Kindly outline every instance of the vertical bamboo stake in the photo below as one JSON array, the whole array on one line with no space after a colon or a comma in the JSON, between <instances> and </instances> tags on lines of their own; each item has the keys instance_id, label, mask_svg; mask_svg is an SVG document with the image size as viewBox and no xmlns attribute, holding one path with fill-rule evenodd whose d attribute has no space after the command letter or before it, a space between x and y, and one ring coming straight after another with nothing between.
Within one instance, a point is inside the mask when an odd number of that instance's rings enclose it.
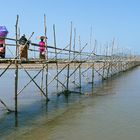
<instances>
[{"instance_id":1,"label":"vertical bamboo stake","mask_svg":"<svg viewBox=\"0 0 140 140\"><path fill-rule=\"evenodd\" d=\"M74 29L74 43L73 48L74 52L73 53L73 60L75 57L75 50L76 38L76 29ZM74 86L76 82L75 83L76 78L76 74L74 72ZM76 63L74 63L74 70L76 67Z\"/></svg>"},{"instance_id":2,"label":"vertical bamboo stake","mask_svg":"<svg viewBox=\"0 0 140 140\"><path fill-rule=\"evenodd\" d=\"M114 62L113 58L114 60L113 52L114 54L114 49L115 39L113 39L111 52L111 61L112 59L111 66L111 75L113 75L113 67L114 63L113 60Z\"/></svg>"},{"instance_id":3,"label":"vertical bamboo stake","mask_svg":"<svg viewBox=\"0 0 140 140\"><path fill-rule=\"evenodd\" d=\"M40 84L41 88L42 89L43 89L43 85L44 77L44 62L43 62L42 66L43 70L42 68L41 79L41 86ZM44 95L42 93L41 91L41 95ZM46 43L46 40L45 41ZM34 50L34 52L35 52L35 51Z\"/></svg>"},{"instance_id":4,"label":"vertical bamboo stake","mask_svg":"<svg viewBox=\"0 0 140 140\"><path fill-rule=\"evenodd\" d=\"M41 79L41 86L40 84L41 88L42 89L43 89L43 85L44 77L44 62L43 62L42 66L43 70L42 68ZM43 95L42 92L41 95ZM46 40L45 41L46 43ZM34 50L34 52L35 52L35 51Z\"/></svg>"},{"instance_id":5,"label":"vertical bamboo stake","mask_svg":"<svg viewBox=\"0 0 140 140\"><path fill-rule=\"evenodd\" d=\"M93 59L92 62L93 60L92 65L92 95L94 91L93 87L94 89L94 59L92 58Z\"/></svg>"},{"instance_id":6,"label":"vertical bamboo stake","mask_svg":"<svg viewBox=\"0 0 140 140\"><path fill-rule=\"evenodd\" d=\"M70 35L70 39L69 52L69 60L71 59L70 55L71 56L70 50L71 52L72 40L72 21L71 23L71 28Z\"/></svg>"},{"instance_id":7,"label":"vertical bamboo stake","mask_svg":"<svg viewBox=\"0 0 140 140\"><path fill-rule=\"evenodd\" d=\"M105 76L105 71L106 59L105 61L106 57L106 51L105 48L103 53L105 57L103 59L103 71L102 76L103 74L102 79L102 81Z\"/></svg>"},{"instance_id":8,"label":"vertical bamboo stake","mask_svg":"<svg viewBox=\"0 0 140 140\"><path fill-rule=\"evenodd\" d=\"M91 61L93 61L92 64L92 85L94 85L94 60Z\"/></svg>"},{"instance_id":9,"label":"vertical bamboo stake","mask_svg":"<svg viewBox=\"0 0 140 140\"><path fill-rule=\"evenodd\" d=\"M41 89L43 89L43 85L44 77L44 64L43 62L42 67L43 67L41 75ZM42 96L42 93L41 94Z\"/></svg>"},{"instance_id":10,"label":"vertical bamboo stake","mask_svg":"<svg viewBox=\"0 0 140 140\"><path fill-rule=\"evenodd\" d=\"M81 90L81 64L79 67L79 87ZM79 35L79 49L80 55L79 53L80 57L80 61L81 61L81 40ZM81 63L82 62L80 62L80 63Z\"/></svg>"},{"instance_id":11,"label":"vertical bamboo stake","mask_svg":"<svg viewBox=\"0 0 140 140\"><path fill-rule=\"evenodd\" d=\"M93 90L94 78L94 57L92 57L92 88ZM90 49L92 49L92 28L91 26L90 35ZM93 51L95 54L94 49L96 48L93 48ZM95 47L95 46L94 45L94 47Z\"/></svg>"},{"instance_id":12,"label":"vertical bamboo stake","mask_svg":"<svg viewBox=\"0 0 140 140\"><path fill-rule=\"evenodd\" d=\"M121 59L119 55L120 53L119 46L117 44L117 55L118 53L117 57L119 58L118 65L118 73L122 72L121 71Z\"/></svg>"},{"instance_id":13,"label":"vertical bamboo stake","mask_svg":"<svg viewBox=\"0 0 140 140\"><path fill-rule=\"evenodd\" d=\"M44 61L42 65L42 67L43 69L42 69L42 73L41 73L41 83L40 85L42 90L43 89L43 81L44 81ZM45 15L44 15L44 30L45 30L44 35L45 36L45 43L48 44L46 43L48 41L46 40L46 25L45 25L46 24L45 21L46 19L45 19ZM41 95L43 95L41 91ZM47 51L46 51L46 54L47 54ZM34 52L36 52L34 51ZM46 56L47 57L47 55ZM47 45L46 46L47 46ZM47 48L47 47L46 47ZM46 49L47 50L47 49Z\"/></svg>"},{"instance_id":14,"label":"vertical bamboo stake","mask_svg":"<svg viewBox=\"0 0 140 140\"><path fill-rule=\"evenodd\" d=\"M122 62L126 59L124 59L123 48L121 54L122 55L121 58L122 56L121 65L121 71L124 71L125 66L125 62Z\"/></svg>"},{"instance_id":15,"label":"vertical bamboo stake","mask_svg":"<svg viewBox=\"0 0 140 140\"><path fill-rule=\"evenodd\" d=\"M46 47L47 45L47 41L46 36L47 32L46 23L46 16L44 14L44 32ZM43 62L42 66L43 70L42 68L41 79L41 86L40 84L41 88L42 89L43 89L43 85L44 77L44 62ZM46 49L46 60L48 56L47 46ZM42 92L41 95L43 95ZM48 67L47 65L46 67ZM35 51L34 50L34 52L35 52ZM47 77L48 77L48 76L47 75ZM47 88L47 87L46 86L46 88ZM47 95L47 92L46 93Z\"/></svg>"},{"instance_id":16,"label":"vertical bamboo stake","mask_svg":"<svg viewBox=\"0 0 140 140\"><path fill-rule=\"evenodd\" d=\"M57 76L58 74L58 66L57 59L57 55L56 42L56 38L55 25L53 25L53 30L54 38L54 42L55 52L55 56L56 66L56 70ZM57 82L57 92L58 90L58 76L56 78Z\"/></svg>"},{"instance_id":17,"label":"vertical bamboo stake","mask_svg":"<svg viewBox=\"0 0 140 140\"><path fill-rule=\"evenodd\" d=\"M17 107L18 103L17 99L18 87L18 64L17 57L15 59L15 114L17 114ZM19 56L18 55L18 45L17 41L18 37L18 32L17 34L18 30L18 24L19 16L17 15L16 23L15 27L16 37L16 56Z\"/></svg>"},{"instance_id":18,"label":"vertical bamboo stake","mask_svg":"<svg viewBox=\"0 0 140 140\"><path fill-rule=\"evenodd\" d=\"M113 75L118 73L118 67L117 69L118 65L117 67L118 63L119 59L118 61L117 58L118 60L117 55L113 55L118 53L115 52L115 45L113 45L112 52L113 57L112 55L113 63L113 64L111 68L113 70L111 70ZM115 68L115 72L114 73L113 68ZM115 43L114 42L114 44L115 44Z\"/></svg>"},{"instance_id":19,"label":"vertical bamboo stake","mask_svg":"<svg viewBox=\"0 0 140 140\"><path fill-rule=\"evenodd\" d=\"M46 59L48 62L48 54L47 41L47 37L46 39L47 35L47 31L46 20L46 16L44 13L44 32L45 36L46 50ZM48 63L46 62L47 63L46 66L46 103L49 101L48 96Z\"/></svg>"},{"instance_id":20,"label":"vertical bamboo stake","mask_svg":"<svg viewBox=\"0 0 140 140\"><path fill-rule=\"evenodd\" d=\"M122 52L120 52L121 56L120 55L121 59L120 70L122 73L123 69L123 56Z\"/></svg>"},{"instance_id":21,"label":"vertical bamboo stake","mask_svg":"<svg viewBox=\"0 0 140 140\"><path fill-rule=\"evenodd\" d=\"M18 40L20 37L20 28L18 28L18 32L17 35L18 33L17 38ZM19 55L19 47L18 45L17 51L17 55Z\"/></svg>"},{"instance_id":22,"label":"vertical bamboo stake","mask_svg":"<svg viewBox=\"0 0 140 140\"><path fill-rule=\"evenodd\" d=\"M111 58L107 63L108 63L107 72L107 79L109 77L110 65L111 61L110 63ZM107 43L106 51L106 55L108 58L109 54L109 47Z\"/></svg>"},{"instance_id":23,"label":"vertical bamboo stake","mask_svg":"<svg viewBox=\"0 0 140 140\"><path fill-rule=\"evenodd\" d=\"M70 39L69 52L69 62L71 58L70 59L71 52L72 38L72 21L71 23L71 28L70 35ZM69 89L69 79L70 67L70 63L68 64L67 75L67 87L66 85L67 88L67 92Z\"/></svg>"},{"instance_id":24,"label":"vertical bamboo stake","mask_svg":"<svg viewBox=\"0 0 140 140\"><path fill-rule=\"evenodd\" d=\"M109 59L108 66L107 75L107 79L110 75L111 67L112 63L111 50L112 49L109 43L108 46L108 55Z\"/></svg>"},{"instance_id":25,"label":"vertical bamboo stake","mask_svg":"<svg viewBox=\"0 0 140 140\"><path fill-rule=\"evenodd\" d=\"M107 77L107 75L105 75L105 73L107 71L108 67L105 66L108 65L108 61L107 63L108 59L108 42L107 45L104 51L105 51L104 54L105 52L105 56L103 68L103 77L101 78L105 79L105 76Z\"/></svg>"}]
</instances>

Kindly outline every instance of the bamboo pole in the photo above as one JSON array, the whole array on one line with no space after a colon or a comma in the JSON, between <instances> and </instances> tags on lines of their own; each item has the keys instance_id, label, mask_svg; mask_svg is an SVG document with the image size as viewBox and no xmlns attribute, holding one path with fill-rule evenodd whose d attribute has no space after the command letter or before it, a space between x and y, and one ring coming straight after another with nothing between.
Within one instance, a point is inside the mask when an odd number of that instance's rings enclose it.
<instances>
[{"instance_id":1,"label":"bamboo pole","mask_svg":"<svg viewBox=\"0 0 140 140\"><path fill-rule=\"evenodd\" d=\"M0 77L8 70L12 63L10 61L10 63L0 75Z\"/></svg>"},{"instance_id":2,"label":"bamboo pole","mask_svg":"<svg viewBox=\"0 0 140 140\"><path fill-rule=\"evenodd\" d=\"M69 90L69 81L70 67L70 62L67 67L67 84L66 88L67 86L67 91L66 92L70 91ZM72 42L72 21L71 23L70 36L70 40L69 53L69 62L71 58L71 52L70 54Z\"/></svg>"},{"instance_id":3,"label":"bamboo pole","mask_svg":"<svg viewBox=\"0 0 140 140\"><path fill-rule=\"evenodd\" d=\"M55 23L53 26L54 41L55 52L55 56L56 66L56 73L58 73L58 66L57 59L57 55L56 42L56 36L55 27ZM58 76L55 78L57 79L57 83L56 88L57 86L57 92L58 90Z\"/></svg>"},{"instance_id":4,"label":"bamboo pole","mask_svg":"<svg viewBox=\"0 0 140 140\"><path fill-rule=\"evenodd\" d=\"M43 89L43 85L44 77L44 62L42 65L43 70L42 68L41 79L41 85L40 83L41 89ZM44 17L44 29L46 32L45 25L45 14ZM45 36L44 34L45 38L45 43L46 41L46 34L44 32ZM42 91L41 94L42 96ZM46 44L46 46L47 46L47 45ZM34 52L35 52L35 51L34 50ZM46 51L46 53L47 53L47 52ZM47 57L47 56L46 55L46 57Z\"/></svg>"},{"instance_id":5,"label":"bamboo pole","mask_svg":"<svg viewBox=\"0 0 140 140\"><path fill-rule=\"evenodd\" d=\"M74 52L73 53L73 58L75 58L75 51L76 39L76 28L74 28L74 43L73 48ZM75 86L76 80L75 82L76 78L76 74L74 72L74 82L73 82ZM74 63L74 69L76 69L76 63Z\"/></svg>"},{"instance_id":6,"label":"bamboo pole","mask_svg":"<svg viewBox=\"0 0 140 140\"><path fill-rule=\"evenodd\" d=\"M110 71L111 61L110 62L111 58L107 63L109 64L107 70L107 76L106 76L108 79ZM106 56L110 55L109 54L109 43L106 48Z\"/></svg>"},{"instance_id":7,"label":"bamboo pole","mask_svg":"<svg viewBox=\"0 0 140 140\"><path fill-rule=\"evenodd\" d=\"M92 89L93 91L94 79L94 57L92 55ZM90 33L90 47L92 50L92 28L91 26ZM95 51L95 48L93 48L93 52L94 50ZM94 47L95 47L95 46L94 45ZM94 52L94 53L95 53L95 52Z\"/></svg>"},{"instance_id":8,"label":"bamboo pole","mask_svg":"<svg viewBox=\"0 0 140 140\"><path fill-rule=\"evenodd\" d=\"M114 56L114 49L115 41L115 37L112 42L112 46L111 53L112 58L110 59L112 59L111 68L111 75L113 75L113 68L114 62L113 64L114 59L113 61L114 57L113 54Z\"/></svg>"},{"instance_id":9,"label":"bamboo pole","mask_svg":"<svg viewBox=\"0 0 140 140\"><path fill-rule=\"evenodd\" d=\"M79 67L79 88L81 88L81 64ZM81 50L81 40L79 35L79 50ZM81 53L79 54L80 56L80 62L81 60Z\"/></svg>"},{"instance_id":10,"label":"bamboo pole","mask_svg":"<svg viewBox=\"0 0 140 140\"><path fill-rule=\"evenodd\" d=\"M0 99L0 103L5 107L8 112L14 112L10 109L9 109L7 105Z\"/></svg>"},{"instance_id":11,"label":"bamboo pole","mask_svg":"<svg viewBox=\"0 0 140 140\"><path fill-rule=\"evenodd\" d=\"M41 79L41 86L40 84L41 88L42 89L43 89L43 85L44 77L44 62L42 65L43 70L42 68ZM41 95L42 95L42 94L41 93Z\"/></svg>"},{"instance_id":12,"label":"bamboo pole","mask_svg":"<svg viewBox=\"0 0 140 140\"><path fill-rule=\"evenodd\" d=\"M17 114L17 110L19 110L17 108L18 104L18 100L17 96L18 90L18 62L15 58L15 114ZM16 37L16 57L18 54L18 46L17 42L18 36L17 31L18 33L18 24L19 16L17 15L16 23L15 27Z\"/></svg>"},{"instance_id":13,"label":"bamboo pole","mask_svg":"<svg viewBox=\"0 0 140 140\"><path fill-rule=\"evenodd\" d=\"M48 63L46 63L46 102L50 101L49 100L48 95ZM47 46L47 38L46 40L47 32L46 19L46 15L44 13L44 32L46 45ZM46 46L46 58L48 61L48 49Z\"/></svg>"},{"instance_id":14,"label":"bamboo pole","mask_svg":"<svg viewBox=\"0 0 140 140\"><path fill-rule=\"evenodd\" d=\"M92 68L92 87L94 84L94 63L93 61Z\"/></svg>"}]
</instances>

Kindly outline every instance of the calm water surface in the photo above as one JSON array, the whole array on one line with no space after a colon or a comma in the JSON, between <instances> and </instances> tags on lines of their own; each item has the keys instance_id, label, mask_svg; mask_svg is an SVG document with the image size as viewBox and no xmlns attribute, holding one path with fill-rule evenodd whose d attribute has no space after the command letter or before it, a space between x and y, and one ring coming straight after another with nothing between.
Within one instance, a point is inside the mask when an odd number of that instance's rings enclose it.
<instances>
[{"instance_id":1,"label":"calm water surface","mask_svg":"<svg viewBox=\"0 0 140 140\"><path fill-rule=\"evenodd\" d=\"M130 71L129 71L102 83L96 85L95 90L94 88L93 92L90 84L84 84L82 89L85 94L79 95L81 94L71 93L68 97L63 95L58 97L56 96L50 96L51 100L48 105L45 105L45 101L39 96L32 97L32 103L26 101L26 105L23 105L22 100L21 103L22 107L20 107L20 111L16 120L14 114L2 114L0 120L0 139L6 140L10 139L16 140L23 139L30 140L93 140L139 140L140 136L140 83L140 66ZM30 98L22 95L24 97L24 101ZM91 92L95 95L90 95Z\"/></svg>"}]
</instances>

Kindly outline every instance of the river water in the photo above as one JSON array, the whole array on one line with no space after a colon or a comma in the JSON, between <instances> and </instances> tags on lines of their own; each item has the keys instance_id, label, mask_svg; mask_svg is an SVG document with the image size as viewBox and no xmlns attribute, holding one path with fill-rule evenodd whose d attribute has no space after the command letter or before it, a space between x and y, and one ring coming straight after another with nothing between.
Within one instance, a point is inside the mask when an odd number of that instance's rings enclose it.
<instances>
[{"instance_id":1,"label":"river water","mask_svg":"<svg viewBox=\"0 0 140 140\"><path fill-rule=\"evenodd\" d=\"M97 85L92 90L91 84L86 83L82 85L82 90L85 94L72 93L68 96L62 95L58 97L57 96L51 97L51 100L46 106L43 98L39 96L35 96L32 100L32 104L31 101L27 95L22 97L22 100L26 100L26 105L23 105L22 101L21 102L22 107L21 107L17 117L15 117L14 113L10 114L5 113L1 115L0 122L0 139L5 140L64 140L128 140L138 140L140 137L139 129L140 131L140 89L140 66L132 70L122 73L108 80L103 82L95 83ZM31 92L35 92L34 90ZM27 101L30 100L30 102Z\"/></svg>"}]
</instances>

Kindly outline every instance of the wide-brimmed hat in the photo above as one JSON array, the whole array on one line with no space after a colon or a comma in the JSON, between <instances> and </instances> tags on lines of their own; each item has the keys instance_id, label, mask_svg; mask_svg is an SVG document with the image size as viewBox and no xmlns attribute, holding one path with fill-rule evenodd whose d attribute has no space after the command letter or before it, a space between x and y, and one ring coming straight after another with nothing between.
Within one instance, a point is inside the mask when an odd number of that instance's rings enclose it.
<instances>
[{"instance_id":1,"label":"wide-brimmed hat","mask_svg":"<svg viewBox=\"0 0 140 140\"><path fill-rule=\"evenodd\" d=\"M38 36L37 39L48 39L48 37L46 36Z\"/></svg>"}]
</instances>

